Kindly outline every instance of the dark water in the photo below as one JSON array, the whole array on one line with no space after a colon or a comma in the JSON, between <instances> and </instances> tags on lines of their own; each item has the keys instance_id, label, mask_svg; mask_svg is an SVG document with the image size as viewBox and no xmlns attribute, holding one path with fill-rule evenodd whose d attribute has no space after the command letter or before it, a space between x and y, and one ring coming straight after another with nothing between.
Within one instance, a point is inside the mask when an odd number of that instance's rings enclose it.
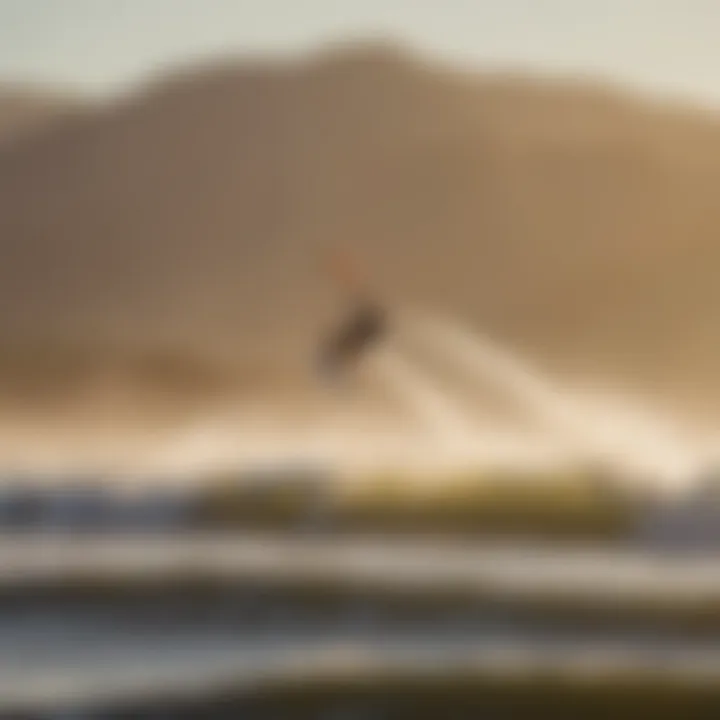
<instances>
[{"instance_id":1,"label":"dark water","mask_svg":"<svg viewBox=\"0 0 720 720\"><path fill-rule=\"evenodd\" d=\"M685 687L685 702L715 703L708 690L720 687L720 619L688 606L661 609L631 605L640 589L677 601L687 597L677 583L692 583L712 600L719 565L715 558L655 559L647 555L559 548L443 546L421 542L398 544L369 540L338 543L260 538L86 538L7 538L0 545L0 717L289 717L466 717L461 713L499 712L501 717L521 716L520 699L543 696L546 707L563 698L560 707L573 707L570 687L610 675L636 685L653 679L651 697L671 686ZM476 580L473 593L455 583L458 576ZM600 587L600 602L589 606L587 597ZM556 584L554 603L547 603L547 589ZM590 708L596 703L578 696Z\"/></svg>"}]
</instances>

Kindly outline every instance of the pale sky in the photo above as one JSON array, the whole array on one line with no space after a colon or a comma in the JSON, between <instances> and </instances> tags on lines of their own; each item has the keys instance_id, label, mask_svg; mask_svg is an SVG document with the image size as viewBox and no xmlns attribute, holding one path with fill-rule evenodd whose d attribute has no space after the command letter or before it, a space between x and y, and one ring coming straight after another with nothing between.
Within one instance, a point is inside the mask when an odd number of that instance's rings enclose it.
<instances>
[{"instance_id":1,"label":"pale sky","mask_svg":"<svg viewBox=\"0 0 720 720\"><path fill-rule=\"evenodd\" d=\"M683 96L695 101L720 106L720 0L0 0L0 79L38 83L57 82L89 92L105 94L121 91L164 65L227 53L293 51L348 37L392 36L416 48L480 67L506 66L562 73L587 73L633 84L650 91Z\"/></svg>"}]
</instances>

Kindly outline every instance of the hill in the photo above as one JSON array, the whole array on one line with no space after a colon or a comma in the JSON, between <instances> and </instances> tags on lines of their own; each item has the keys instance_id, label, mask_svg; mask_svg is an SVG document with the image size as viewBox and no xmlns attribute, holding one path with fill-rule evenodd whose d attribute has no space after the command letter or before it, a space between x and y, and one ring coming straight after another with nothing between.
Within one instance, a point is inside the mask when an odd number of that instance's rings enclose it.
<instances>
[{"instance_id":1,"label":"hill","mask_svg":"<svg viewBox=\"0 0 720 720\"><path fill-rule=\"evenodd\" d=\"M685 408L713 407L720 395L716 368L720 359L720 209L715 196L720 177L720 124L717 118L638 99L620 90L561 80L464 72L427 62L402 48L360 45L286 62L249 58L182 70L152 82L132 96L0 152L0 209L3 261L0 265L0 336L8 363L31 378L51 376L47 368L33 371L36 356L85 357L85 368L129 367L150 379L137 365L167 361L208 382L229 377L239 387L276 389L301 382L317 334L337 312L337 299L321 268L322 249L336 243L359 249L381 293L392 300L442 308L532 356L555 372L637 387ZM77 364L57 364L59 385Z\"/></svg>"},{"instance_id":2,"label":"hill","mask_svg":"<svg viewBox=\"0 0 720 720\"><path fill-rule=\"evenodd\" d=\"M57 92L34 89L12 84L0 84L0 147L32 137L79 112L82 104L78 99L63 95Z\"/></svg>"}]
</instances>

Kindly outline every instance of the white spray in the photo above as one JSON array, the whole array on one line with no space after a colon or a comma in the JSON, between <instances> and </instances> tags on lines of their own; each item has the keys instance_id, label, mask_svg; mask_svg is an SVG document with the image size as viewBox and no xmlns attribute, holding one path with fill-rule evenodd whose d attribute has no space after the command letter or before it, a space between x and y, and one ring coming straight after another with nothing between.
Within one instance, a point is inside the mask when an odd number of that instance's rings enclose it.
<instances>
[{"instance_id":1,"label":"white spray","mask_svg":"<svg viewBox=\"0 0 720 720\"><path fill-rule=\"evenodd\" d=\"M456 323L444 319L412 317L407 324L430 351L443 353L457 364L472 378L488 377L512 394L550 430L577 447L589 459L612 463L625 472L653 475L660 480L680 482L696 472L701 464L698 454L674 427L646 413L642 413L627 406L562 390L512 352Z\"/></svg>"}]
</instances>

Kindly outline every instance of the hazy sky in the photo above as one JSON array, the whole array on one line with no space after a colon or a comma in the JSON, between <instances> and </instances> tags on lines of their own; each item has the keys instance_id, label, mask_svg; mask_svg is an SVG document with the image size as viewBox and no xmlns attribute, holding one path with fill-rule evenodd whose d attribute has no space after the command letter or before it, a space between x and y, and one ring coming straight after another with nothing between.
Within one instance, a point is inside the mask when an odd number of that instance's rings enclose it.
<instances>
[{"instance_id":1,"label":"hazy sky","mask_svg":"<svg viewBox=\"0 0 720 720\"><path fill-rule=\"evenodd\" d=\"M350 35L364 37L379 33L468 63L528 66L539 70L587 72L720 105L720 0L0 0L0 79L57 81L95 92L115 92L165 64L230 51L236 53L251 50L292 51Z\"/></svg>"}]
</instances>

